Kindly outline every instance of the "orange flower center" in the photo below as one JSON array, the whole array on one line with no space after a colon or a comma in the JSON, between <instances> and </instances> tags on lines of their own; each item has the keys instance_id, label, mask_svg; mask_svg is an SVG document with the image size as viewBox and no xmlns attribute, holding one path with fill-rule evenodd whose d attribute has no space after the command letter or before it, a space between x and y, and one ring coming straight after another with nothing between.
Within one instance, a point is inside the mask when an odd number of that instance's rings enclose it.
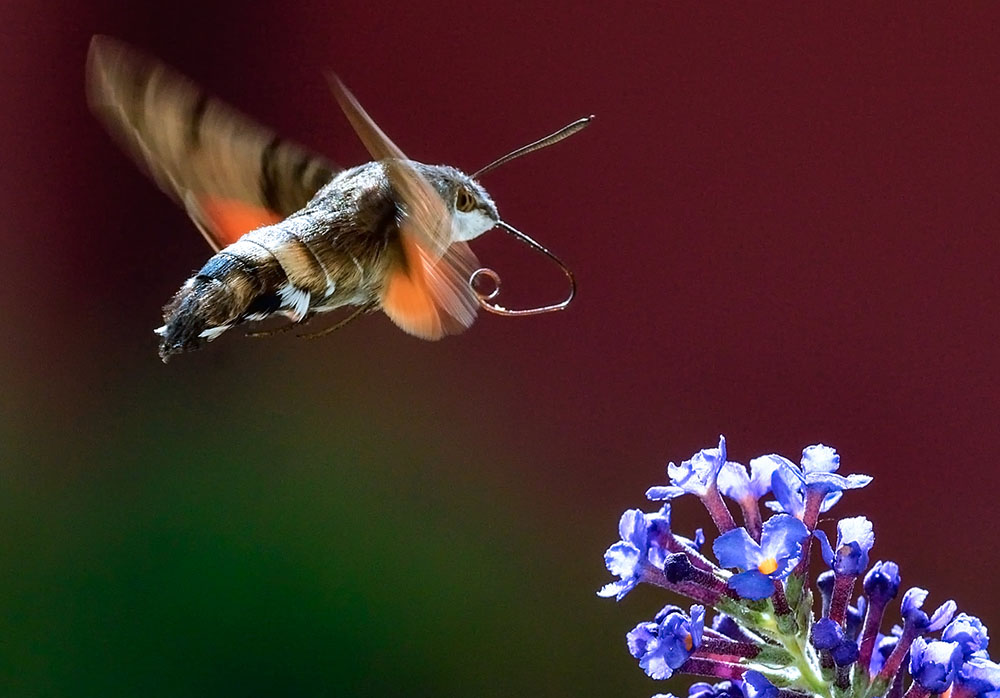
<instances>
[{"instance_id":1,"label":"orange flower center","mask_svg":"<svg viewBox=\"0 0 1000 698\"><path fill-rule=\"evenodd\" d=\"M687 651L691 651L693 647L693 639L690 633L687 633L684 639L684 644Z\"/></svg>"},{"instance_id":2,"label":"orange flower center","mask_svg":"<svg viewBox=\"0 0 1000 698\"><path fill-rule=\"evenodd\" d=\"M758 571L765 575L769 575L776 571L778 567L777 560L772 557L771 558L767 558L760 562L758 566Z\"/></svg>"}]
</instances>

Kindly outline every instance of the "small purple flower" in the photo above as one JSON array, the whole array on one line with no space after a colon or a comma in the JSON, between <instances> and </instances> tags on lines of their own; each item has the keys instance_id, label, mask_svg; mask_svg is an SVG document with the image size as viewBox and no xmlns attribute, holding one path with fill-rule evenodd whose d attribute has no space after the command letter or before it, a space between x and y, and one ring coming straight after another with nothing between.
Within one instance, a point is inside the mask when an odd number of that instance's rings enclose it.
<instances>
[{"instance_id":1,"label":"small purple flower","mask_svg":"<svg viewBox=\"0 0 1000 698\"><path fill-rule=\"evenodd\" d=\"M694 542L673 534L670 527L670 506L668 502L658 512L645 513L637 509L630 509L623 513L619 523L620 541L609 547L605 554L605 562L608 570L621 579L606 585L597 592L599 596L607 597L615 596L619 601L643 579L643 575L655 568L662 570L666 558L671 552L663 546L668 537L682 544L698 549L698 534Z\"/></svg>"},{"instance_id":2,"label":"small purple flower","mask_svg":"<svg viewBox=\"0 0 1000 698\"><path fill-rule=\"evenodd\" d=\"M874 544L874 536L872 524L866 517L860 516L840 520L837 527L838 533L836 551L832 549L824 531L817 529L813 534L820 540L823 559L834 571L837 575L848 576L858 576L868 567L869 553Z\"/></svg>"},{"instance_id":3,"label":"small purple flower","mask_svg":"<svg viewBox=\"0 0 1000 698\"><path fill-rule=\"evenodd\" d=\"M748 500L755 502L771 492L771 482L773 474L779 464L771 458L765 456L750 460L750 473L744 465L734 462L726 462L719 473L718 478L718 485L721 492L726 496L736 501L741 502Z\"/></svg>"},{"instance_id":4,"label":"small purple flower","mask_svg":"<svg viewBox=\"0 0 1000 698\"><path fill-rule=\"evenodd\" d=\"M701 682L694 683L689 687L688 698L745 698L742 690L738 682L728 681L723 681L718 683L712 684Z\"/></svg>"},{"instance_id":5,"label":"small purple flower","mask_svg":"<svg viewBox=\"0 0 1000 698\"><path fill-rule=\"evenodd\" d=\"M656 567L662 567L662 559L670 552L664 548L664 541L669 537L686 546L698 551L705 541L704 532L700 528L696 530L694 540L689 539L674 533L671 528L671 507L670 502L665 502L657 513L645 514L650 548L650 558Z\"/></svg>"},{"instance_id":6,"label":"small purple flower","mask_svg":"<svg viewBox=\"0 0 1000 698\"><path fill-rule=\"evenodd\" d=\"M674 533L671 528L671 504L666 501L658 512L645 514L648 543L647 557L654 567L662 569L666 558L676 548L669 545L669 541L699 551L704 544L705 538L703 530L697 529L693 540Z\"/></svg>"},{"instance_id":7,"label":"small purple flower","mask_svg":"<svg viewBox=\"0 0 1000 698\"><path fill-rule=\"evenodd\" d=\"M810 634L810 642L816 649L823 650L831 650L845 640L844 631L840 625L829 618L822 618L812 626Z\"/></svg>"},{"instance_id":8,"label":"small purple flower","mask_svg":"<svg viewBox=\"0 0 1000 698\"><path fill-rule=\"evenodd\" d=\"M870 603L881 606L897 596L901 581L898 565L891 561L878 561L871 568L865 576L863 584L865 593Z\"/></svg>"},{"instance_id":9,"label":"small purple flower","mask_svg":"<svg viewBox=\"0 0 1000 698\"><path fill-rule=\"evenodd\" d=\"M774 591L774 580L784 579L799 561L803 543L810 535L802 522L796 518L783 514L777 514L764 523L760 545L742 528L736 528L717 538L712 548L722 567L745 570L729 578L728 584L743 598L758 600L770 596Z\"/></svg>"},{"instance_id":10,"label":"small purple flower","mask_svg":"<svg viewBox=\"0 0 1000 698\"><path fill-rule=\"evenodd\" d=\"M802 454L801 463L803 470L806 474L815 473L832 473L838 471L840 464L840 457L836 450L822 444L815 444L804 449Z\"/></svg>"},{"instance_id":11,"label":"small purple flower","mask_svg":"<svg viewBox=\"0 0 1000 698\"><path fill-rule=\"evenodd\" d=\"M646 552L647 558L653 566L662 569L665 557L670 553L663 547L664 541L672 537L685 544L692 544L689 540L674 535L671 529L671 510L669 502L664 504L658 512L644 514L647 531L647 548Z\"/></svg>"},{"instance_id":12,"label":"small purple flower","mask_svg":"<svg viewBox=\"0 0 1000 698\"><path fill-rule=\"evenodd\" d=\"M856 662L860 655L860 650L858 644L849 638L845 638L843 642L831 650L831 656L837 666L844 667L848 666Z\"/></svg>"},{"instance_id":13,"label":"small purple flower","mask_svg":"<svg viewBox=\"0 0 1000 698\"><path fill-rule=\"evenodd\" d=\"M957 643L937 641L926 642L922 637L917 637L910 648L910 662L909 666L910 674L917 683L926 690L932 693L940 693L950 686L955 677L962 660L961 649Z\"/></svg>"},{"instance_id":14,"label":"small purple flower","mask_svg":"<svg viewBox=\"0 0 1000 698\"><path fill-rule=\"evenodd\" d=\"M749 633L738 623L731 617L723 613L719 613L713 618L712 625L712 629L731 639L742 642L757 642L759 639Z\"/></svg>"},{"instance_id":15,"label":"small purple flower","mask_svg":"<svg viewBox=\"0 0 1000 698\"><path fill-rule=\"evenodd\" d=\"M619 523L620 541L609 547L605 554L606 567L611 573L619 577L618 581L608 583L597 592L600 597L615 596L619 601L640 582L644 564L649 564L647 559L649 522L646 514L637 509L630 509L623 513Z\"/></svg>"},{"instance_id":16,"label":"small purple flower","mask_svg":"<svg viewBox=\"0 0 1000 698\"><path fill-rule=\"evenodd\" d=\"M945 628L942 634L942 640L946 642L957 642L962 649L963 657L968 659L973 653L988 649L989 637L987 627L976 617L963 613L958 614Z\"/></svg>"},{"instance_id":17,"label":"small purple flower","mask_svg":"<svg viewBox=\"0 0 1000 698\"><path fill-rule=\"evenodd\" d=\"M668 475L671 481L671 486L659 486L650 488L645 495L651 500L669 500L685 494L692 494L701 497L716 486L718 476L726 461L726 451L725 438L721 435L718 447L713 449L702 449L689 460L685 461L679 466L671 462L668 466Z\"/></svg>"},{"instance_id":18,"label":"small purple flower","mask_svg":"<svg viewBox=\"0 0 1000 698\"><path fill-rule=\"evenodd\" d=\"M610 572L621 579L604 585L596 595L605 597L614 596L620 601L643 579L643 574L653 567L662 569L664 560L670 552L661 546L662 538L673 535L670 531L670 505L666 504L660 511L648 514L636 509L630 509L624 513L618 523L618 534L622 538L604 552L604 563ZM676 539L686 544L692 542L675 535Z\"/></svg>"},{"instance_id":19,"label":"small purple flower","mask_svg":"<svg viewBox=\"0 0 1000 698\"><path fill-rule=\"evenodd\" d=\"M761 534L762 521L758 501L771 490L771 482L777 463L771 458L764 457L751 460L749 473L744 465L733 462L726 462L718 475L718 487L721 493L738 503L743 515L744 525L751 537L758 541ZM726 531L728 522L725 517L722 517L723 525L720 530Z\"/></svg>"},{"instance_id":20,"label":"small purple flower","mask_svg":"<svg viewBox=\"0 0 1000 698\"><path fill-rule=\"evenodd\" d=\"M813 625L810 634L810 642L816 649L829 651L835 663L839 666L847 666L858 660L859 650L857 643L845 635L843 628L837 623L829 618L822 618Z\"/></svg>"},{"instance_id":21,"label":"small purple flower","mask_svg":"<svg viewBox=\"0 0 1000 698\"><path fill-rule=\"evenodd\" d=\"M701 644L704 625L704 606L693 605L689 616L676 606L666 606L657 615L654 622L642 622L627 634L628 648L633 657L639 659L639 666L653 679L667 679L682 665Z\"/></svg>"},{"instance_id":22,"label":"small purple flower","mask_svg":"<svg viewBox=\"0 0 1000 698\"><path fill-rule=\"evenodd\" d=\"M926 590L914 586L906 592L901 603L901 614L906 625L910 625L920 632L935 632L941 629L950 622L957 609L957 604L951 600L947 601L936 609L930 617L922 610L923 604L928 594Z\"/></svg>"},{"instance_id":23,"label":"small purple flower","mask_svg":"<svg viewBox=\"0 0 1000 698\"><path fill-rule=\"evenodd\" d=\"M978 652L969 657L962 663L955 678L953 694L973 696L980 696L984 694L1000 691L1000 665L993 662L982 652Z\"/></svg>"},{"instance_id":24,"label":"small purple flower","mask_svg":"<svg viewBox=\"0 0 1000 698\"><path fill-rule=\"evenodd\" d=\"M835 471L839 468L839 456L834 449L817 443L804 449L801 461L801 468L787 459L777 455L764 456L775 460L777 467L772 477L772 489L777 501L766 504L775 511L787 513L801 519L804 515L807 492L812 492L823 497L820 512L828 511L840 498L844 490L862 488L872 480L871 476L854 474L846 476L837 475Z\"/></svg>"},{"instance_id":25,"label":"small purple flower","mask_svg":"<svg viewBox=\"0 0 1000 698\"><path fill-rule=\"evenodd\" d=\"M778 466L772 476L772 491L776 500L766 502L765 506L776 512L786 513L801 519L805 516L805 496L804 479L798 467L789 460L781 456L775 454L767 457L774 459ZM842 491L835 491L825 495L820 508L820 512L825 512L832 508L842 497Z\"/></svg>"},{"instance_id":26,"label":"small purple flower","mask_svg":"<svg viewBox=\"0 0 1000 698\"><path fill-rule=\"evenodd\" d=\"M777 698L779 693L778 688L759 672L754 670L745 671L744 678L744 689L748 698Z\"/></svg>"}]
</instances>

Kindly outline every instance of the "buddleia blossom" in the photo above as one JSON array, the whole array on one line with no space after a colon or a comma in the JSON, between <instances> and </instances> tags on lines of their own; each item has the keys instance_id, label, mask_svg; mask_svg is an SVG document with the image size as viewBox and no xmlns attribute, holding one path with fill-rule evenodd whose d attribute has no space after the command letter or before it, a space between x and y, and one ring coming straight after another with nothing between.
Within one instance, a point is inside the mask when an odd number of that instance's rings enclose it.
<instances>
[{"instance_id":1,"label":"buddleia blossom","mask_svg":"<svg viewBox=\"0 0 1000 698\"><path fill-rule=\"evenodd\" d=\"M928 591L914 586L904 594L900 609L904 622L904 631L907 626L911 626L922 632L932 632L940 630L946 626L954 616L958 605L950 599L941 605L929 616L923 609L923 605L929 593Z\"/></svg>"},{"instance_id":2,"label":"buddleia blossom","mask_svg":"<svg viewBox=\"0 0 1000 698\"><path fill-rule=\"evenodd\" d=\"M889 603L897 596L901 582L898 565L890 561L877 561L864 576L863 588L865 595L861 598L866 600L866 611L860 646L859 661L862 666L870 667L870 672L876 675L898 640L895 636L891 636L892 640L891 648L878 631ZM878 654L873 654L877 648Z\"/></svg>"},{"instance_id":3,"label":"buddleia blossom","mask_svg":"<svg viewBox=\"0 0 1000 698\"><path fill-rule=\"evenodd\" d=\"M921 637L917 637L910 648L909 670L914 682L926 695L943 692L950 687L962 663L962 654L958 643L938 641L927 642Z\"/></svg>"},{"instance_id":4,"label":"buddleia blossom","mask_svg":"<svg viewBox=\"0 0 1000 698\"><path fill-rule=\"evenodd\" d=\"M741 572L730 577L728 583L742 598L757 600L767 598L774 593L776 581L785 579L800 559L803 542L807 539L809 534L804 525L796 518L783 514L772 517L764 524L760 544L753 540L745 529L741 528L731 530L720 536L712 546L722 568L740 568Z\"/></svg>"},{"instance_id":5,"label":"buddleia blossom","mask_svg":"<svg viewBox=\"0 0 1000 698\"><path fill-rule=\"evenodd\" d=\"M659 512L626 511L619 523L619 539L605 554L606 567L617 579L602 587L598 595L622 598L641 583L695 600L688 611L668 604L652 620L639 623L626 636L628 650L651 679L662 680L681 673L715 680L692 684L686 698L923 698L946 691L950 698L1000 698L1000 666L988 657L989 633L981 619L958 611L954 600L924 607L930 593L921 587L910 587L897 602L903 584L899 566L892 560L869 561L876 542L873 523L862 515L838 520L835 539L818 515L833 509L846 491L867 486L872 478L861 474L839 475L840 454L822 443L804 448L799 465L775 453L752 458L748 466L729 460L726 440L721 436L718 444L666 469L670 483L649 488L647 498L662 502ZM706 541L700 530L693 541L672 530L670 501L686 494L700 499L719 532L713 541ZM810 580L811 551L817 548L826 568ZM813 601L815 591L822 597L818 618ZM706 628L706 609L714 609L714 618ZM653 698L676 698L662 692Z\"/></svg>"},{"instance_id":6,"label":"buddleia blossom","mask_svg":"<svg viewBox=\"0 0 1000 698\"><path fill-rule=\"evenodd\" d=\"M1000 689L1000 665L991 661L986 653L981 651L963 659L956 673L951 689L951 698L972 698L976 696L989 696L989 698L996 698L997 693Z\"/></svg>"},{"instance_id":7,"label":"buddleia blossom","mask_svg":"<svg viewBox=\"0 0 1000 698\"><path fill-rule=\"evenodd\" d=\"M826 535L822 530L816 530L814 534L821 544L821 553L824 560L831 568L835 577L829 605L829 616L840 624L846 620L849 612L849 600L852 594L857 577L861 575L868 566L869 552L874 544L874 534L872 524L867 518L859 516L839 521L837 527L837 535L836 550L832 548Z\"/></svg>"},{"instance_id":8,"label":"buddleia blossom","mask_svg":"<svg viewBox=\"0 0 1000 698\"><path fill-rule=\"evenodd\" d=\"M689 690L688 698L744 698L742 687L739 682L725 681L714 684L710 684L705 682L699 682L692 684Z\"/></svg>"},{"instance_id":9,"label":"buddleia blossom","mask_svg":"<svg viewBox=\"0 0 1000 698\"><path fill-rule=\"evenodd\" d=\"M828 653L836 666L849 666L858 660L859 654L859 648L857 643L841 625L828 617L823 617L813 625L810 634L810 642L815 649Z\"/></svg>"},{"instance_id":10,"label":"buddleia blossom","mask_svg":"<svg viewBox=\"0 0 1000 698\"><path fill-rule=\"evenodd\" d=\"M745 527L751 537L756 540L760 539L762 521L758 502L772 491L771 483L773 475L779 464L772 458L764 457L750 460L749 472L742 464L727 461L720 470L718 476L718 488L724 495L738 504L744 517Z\"/></svg>"},{"instance_id":11,"label":"buddleia blossom","mask_svg":"<svg viewBox=\"0 0 1000 698\"><path fill-rule=\"evenodd\" d=\"M670 677L674 671L682 666L702 643L705 610L703 606L695 605L691 607L689 616L676 606L669 605L663 608L652 622L641 623L626 635L629 652L639 660L640 667L653 679L665 679Z\"/></svg>"},{"instance_id":12,"label":"buddleia blossom","mask_svg":"<svg viewBox=\"0 0 1000 698\"><path fill-rule=\"evenodd\" d=\"M874 544L873 526L867 518L860 516L838 521L836 548L832 548L824 531L816 530L815 535L822 543L822 558L834 571L835 575L858 576L868 568L869 552Z\"/></svg>"},{"instance_id":13,"label":"buddleia blossom","mask_svg":"<svg viewBox=\"0 0 1000 698\"><path fill-rule=\"evenodd\" d=\"M723 531L735 528L735 523L720 494L718 479L721 471L727 462L726 440L720 435L718 447L701 450L688 460L676 466L672 461L666 469L672 484L665 486L655 486L646 491L647 497L653 501L668 500L687 494L697 496L703 503L716 524Z\"/></svg>"},{"instance_id":14,"label":"buddleia blossom","mask_svg":"<svg viewBox=\"0 0 1000 698\"><path fill-rule=\"evenodd\" d=\"M653 565L648 558L649 549L648 540L649 521L641 510L633 509L623 513L619 523L620 540L608 548L605 554L605 563L608 570L620 579L608 584L599 591L600 596L615 596L620 600L639 583L646 568Z\"/></svg>"},{"instance_id":15,"label":"buddleia blossom","mask_svg":"<svg viewBox=\"0 0 1000 698\"><path fill-rule=\"evenodd\" d=\"M777 466L772 479L772 489L777 501L767 504L772 510L784 512L806 521L811 529L819 513L829 511L840 499L845 490L862 488L871 482L871 476L855 474L843 476L836 473L840 465L840 457L833 448L819 443L802 450L801 467L778 455L768 456Z\"/></svg>"},{"instance_id":16,"label":"buddleia blossom","mask_svg":"<svg viewBox=\"0 0 1000 698\"><path fill-rule=\"evenodd\" d=\"M691 685L686 698L747 698L744 693L742 682L738 681L725 681L712 684L705 682L697 682ZM652 698L678 698L670 693L666 694L656 694Z\"/></svg>"},{"instance_id":17,"label":"buddleia blossom","mask_svg":"<svg viewBox=\"0 0 1000 698\"><path fill-rule=\"evenodd\" d=\"M750 670L744 673L744 691L747 698L777 698L779 694L778 688L760 672L754 670Z\"/></svg>"},{"instance_id":18,"label":"buddleia blossom","mask_svg":"<svg viewBox=\"0 0 1000 698\"><path fill-rule=\"evenodd\" d=\"M652 487L647 492L647 497L652 500L672 499L685 494L692 494L699 497L716 488L719 474L726 462L726 445L724 437L720 437L718 447L701 450L689 459L676 466L672 461L666 468L671 481L671 485Z\"/></svg>"},{"instance_id":19,"label":"buddleia blossom","mask_svg":"<svg viewBox=\"0 0 1000 698\"><path fill-rule=\"evenodd\" d=\"M698 552L704 540L702 529L697 530L694 541L673 533L670 523L670 504L665 504L658 512L645 513L637 509L631 509L624 512L619 522L620 540L608 548L605 554L605 563L608 570L619 579L604 586L597 594L606 597L614 596L620 601L641 581L674 588L664 573L667 557L672 553L688 553L698 561L702 559Z\"/></svg>"},{"instance_id":20,"label":"buddleia blossom","mask_svg":"<svg viewBox=\"0 0 1000 698\"><path fill-rule=\"evenodd\" d=\"M987 627L976 617L960 612L944 629L942 633L942 640L949 642L956 642L960 647L963 653L963 657L967 658L980 651L987 650L989 643L989 637Z\"/></svg>"}]
</instances>

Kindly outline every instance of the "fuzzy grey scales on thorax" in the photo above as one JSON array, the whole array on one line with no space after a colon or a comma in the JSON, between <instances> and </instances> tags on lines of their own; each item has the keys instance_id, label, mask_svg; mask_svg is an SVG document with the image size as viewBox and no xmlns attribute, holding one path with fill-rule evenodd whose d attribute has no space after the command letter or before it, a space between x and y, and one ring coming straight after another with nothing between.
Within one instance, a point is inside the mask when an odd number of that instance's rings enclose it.
<instances>
[{"instance_id":1,"label":"fuzzy grey scales on thorax","mask_svg":"<svg viewBox=\"0 0 1000 698\"><path fill-rule=\"evenodd\" d=\"M338 173L304 208L278 223L249 232L218 254L237 256L256 269L262 282L255 309L252 303L245 318L230 318L223 323L231 326L245 319L260 319L277 312L299 321L308 313L325 312L347 305L366 305L377 300L387 271L398 255L397 207L380 163L369 163ZM198 275L212 274L210 261Z\"/></svg>"}]
</instances>

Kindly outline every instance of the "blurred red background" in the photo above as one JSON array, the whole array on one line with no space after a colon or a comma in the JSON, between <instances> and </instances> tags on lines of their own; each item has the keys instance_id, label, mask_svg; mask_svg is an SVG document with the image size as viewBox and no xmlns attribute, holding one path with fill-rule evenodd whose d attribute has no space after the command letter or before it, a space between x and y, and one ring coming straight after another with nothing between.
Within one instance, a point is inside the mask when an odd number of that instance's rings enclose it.
<instances>
[{"instance_id":1,"label":"blurred red background","mask_svg":"<svg viewBox=\"0 0 1000 698\"><path fill-rule=\"evenodd\" d=\"M456 586L431 605L398 578L392 592L409 599L404 634L460 602L467 636L424 642L425 661L522 652L473 686L482 695L532 685L541 693L646 695L661 690L643 677L623 649L622 633L663 602L651 594L617 608L592 596L606 578L601 558L622 508L643 505L643 489L664 477L662 467L726 436L737 461L775 451L795 459L803 446L820 441L839 448L846 471L876 476L868 490L848 496L835 514L866 513L876 523L876 557L899 561L907 584L918 584L995 624L1000 603L991 593L1000 562L990 526L998 480L991 435L1000 415L997 342L1000 7L983 2L921 7L899 2L855 8L634 3L625 8L564 2L535 4L247 3L225 1L150 5L104 2L9 4L0 9L4 239L0 301L4 315L2 428L9 572L5 674L20 695L47 675L51 694L133 693L141 681L95 681L77 644L91 642L71 608L94 607L76 557L97 550L127 570L144 533L115 553L108 542L144 517L104 491L143 501L176 485L172 462L197 474L179 488L255 544L254 505L236 513L208 495L253 486L264 501L280 479L288 512L322 491L316 511L344 509L363 480L374 504L351 539L365 549L366 526L397 530L383 515L445 517L426 544L445 553L458 527L474 557L449 561L439 574L502 569L523 587ZM87 111L83 95L83 61L93 33L116 35L169 62L253 116L348 166L366 156L326 89L323 70L335 68L388 134L413 158L470 170L585 113L598 118L582 135L489 174L484 181L504 216L568 261L580 282L579 298L566 313L522 320L484 316L463 336L429 344L406 336L379 314L320 341L243 339L231 333L202 352L160 365L154 335L161 305L209 254L200 234L114 145ZM501 272L511 304L547 301L563 291L560 274L496 231L475 245L481 261ZM523 602L535 619L500 636L475 632ZM198 541L200 524L184 522L184 496L157 509ZM169 646L202 630L147 627ZM410 675L416 693L469 689ZM154 569L137 581L108 572L125 591L161 578ZM342 676L333 669L301 687L322 692ZM114 594L104 600L111 617L136 611ZM392 573L393 561L370 549L376 576ZM211 686L195 676L178 685L194 696ZM74 535L107 513L81 549ZM381 671L379 635L366 657ZM188 670L181 662L159 668L165 678ZM291 666L265 652L255 663ZM356 694L375 694L361 673ZM329 453L325 439L354 451ZM168 548L177 528L159 529Z\"/></svg>"}]
</instances>

